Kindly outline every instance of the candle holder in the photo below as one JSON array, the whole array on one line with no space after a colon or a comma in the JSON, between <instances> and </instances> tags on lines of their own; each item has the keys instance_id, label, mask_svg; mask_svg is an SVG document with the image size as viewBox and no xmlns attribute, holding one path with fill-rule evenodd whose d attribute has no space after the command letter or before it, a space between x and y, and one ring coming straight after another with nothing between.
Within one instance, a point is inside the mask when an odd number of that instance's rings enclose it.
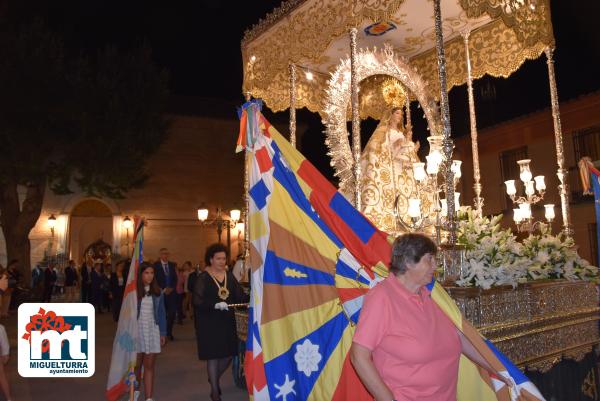
<instances>
[{"instance_id":1,"label":"candle holder","mask_svg":"<svg viewBox=\"0 0 600 401\"><path fill-rule=\"evenodd\" d=\"M545 194L546 186L544 176L541 175L533 177L530 166L531 161L529 158L517 161L520 171L519 177L523 184L524 196L517 196L517 191L516 180L505 180L506 192L511 199L513 204L518 207L513 209L513 219L519 232L533 232L540 222L533 222L531 207L543 200ZM548 224L551 224L555 217L554 204L545 204L545 217Z\"/></svg>"},{"instance_id":2,"label":"candle holder","mask_svg":"<svg viewBox=\"0 0 600 401\"><path fill-rule=\"evenodd\" d=\"M427 138L430 144L430 152L426 157L427 163L419 162L413 163L413 176L416 183L415 190L410 198L407 212L409 220L402 216L399 203L400 197L396 197L394 205L394 212L397 223L407 232L421 231L428 227L434 226L436 235L436 241L438 245L442 243L442 231L447 231L451 229L448 224L447 203L445 199L440 199L440 192L447 192L444 183L440 184L439 174L450 168L454 176L453 186L456 187L461 177L461 160L453 160L448 163L444 158L442 151L442 144L443 136L434 135ZM423 210L423 206L427 203L429 195L432 197L433 207L429 210ZM455 192L454 202L456 211L458 212L460 193Z\"/></svg>"},{"instance_id":3,"label":"candle holder","mask_svg":"<svg viewBox=\"0 0 600 401\"><path fill-rule=\"evenodd\" d=\"M532 232L539 228L540 224L544 223L541 221L534 221L532 217L530 206L527 204L520 204L518 208L513 209L513 219L517 227L518 232ZM554 220L555 216L554 204L544 204L545 211L545 215L546 223L551 227Z\"/></svg>"}]
</instances>

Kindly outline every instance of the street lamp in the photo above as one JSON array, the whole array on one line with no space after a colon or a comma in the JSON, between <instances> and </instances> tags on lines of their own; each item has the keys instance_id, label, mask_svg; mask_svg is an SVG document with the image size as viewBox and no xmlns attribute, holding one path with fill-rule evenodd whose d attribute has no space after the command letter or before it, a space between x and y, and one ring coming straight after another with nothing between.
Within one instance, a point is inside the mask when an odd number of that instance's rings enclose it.
<instances>
[{"instance_id":1,"label":"street lamp","mask_svg":"<svg viewBox=\"0 0 600 401\"><path fill-rule=\"evenodd\" d=\"M133 228L133 223L131 219L127 216L123 219L122 226L126 231L126 244L127 254L127 258L129 258L129 230Z\"/></svg>"},{"instance_id":2,"label":"street lamp","mask_svg":"<svg viewBox=\"0 0 600 401\"><path fill-rule=\"evenodd\" d=\"M203 203L198 209L197 212L198 219L203 226L212 226L216 227L218 236L219 243L221 243L221 238L223 229L227 227L228 233L228 242L229 240L229 233L231 229L235 228L236 224L240 221L241 215L241 211L238 209L234 209L230 210L229 216L224 216L222 209L218 206L216 217L212 219L208 219L209 215L209 211Z\"/></svg>"},{"instance_id":3,"label":"street lamp","mask_svg":"<svg viewBox=\"0 0 600 401\"><path fill-rule=\"evenodd\" d=\"M49 229L50 227L52 237L54 237L56 222L56 216L55 218L54 214L51 214L47 222Z\"/></svg>"},{"instance_id":4,"label":"street lamp","mask_svg":"<svg viewBox=\"0 0 600 401\"><path fill-rule=\"evenodd\" d=\"M208 214L209 212L207 208L203 206L201 206L198 210L198 219L202 222L206 221L208 217Z\"/></svg>"},{"instance_id":5,"label":"street lamp","mask_svg":"<svg viewBox=\"0 0 600 401\"><path fill-rule=\"evenodd\" d=\"M55 234L55 229L57 221L56 217L52 214L48 217L47 221L47 225L51 232L51 237L48 241L48 245L47 250L44 251L45 255L45 258L49 258L52 252L54 246L53 245Z\"/></svg>"}]
</instances>

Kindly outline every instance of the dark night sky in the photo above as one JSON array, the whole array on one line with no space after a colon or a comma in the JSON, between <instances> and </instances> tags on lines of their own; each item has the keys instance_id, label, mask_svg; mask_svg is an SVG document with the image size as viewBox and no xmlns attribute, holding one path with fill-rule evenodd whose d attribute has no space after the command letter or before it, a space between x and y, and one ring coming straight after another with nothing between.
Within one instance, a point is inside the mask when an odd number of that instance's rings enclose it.
<instances>
[{"instance_id":1,"label":"dark night sky","mask_svg":"<svg viewBox=\"0 0 600 401\"><path fill-rule=\"evenodd\" d=\"M240 41L244 31L277 5L280 1L253 0L247 2L208 0L157 2L112 0L54 0L50 2L41 0L22 0L9 3L11 7L20 7L22 15L41 15L55 31L62 35L68 48L74 52L92 52L108 44L114 44L123 49L144 42L150 45L157 63L169 71L172 95L213 98L216 104L222 104L226 112L242 101L241 92L242 79ZM600 19L600 1L586 1L551 0L553 23L557 46L555 57L559 96L562 101L595 91L600 90L600 31L597 24ZM478 122L480 128L548 107L550 103L545 56L537 60L527 62L508 79L483 78L475 82ZM468 132L468 116L466 86L455 88L450 92L451 117L453 125L453 135L462 135ZM302 111L298 118L308 124L302 143L302 149L314 149L315 154L324 154L323 135L318 116ZM318 167L326 169L327 160L318 160L308 154ZM484 92L495 92L495 97L484 96ZM424 126L416 129L424 132Z\"/></svg>"}]
</instances>

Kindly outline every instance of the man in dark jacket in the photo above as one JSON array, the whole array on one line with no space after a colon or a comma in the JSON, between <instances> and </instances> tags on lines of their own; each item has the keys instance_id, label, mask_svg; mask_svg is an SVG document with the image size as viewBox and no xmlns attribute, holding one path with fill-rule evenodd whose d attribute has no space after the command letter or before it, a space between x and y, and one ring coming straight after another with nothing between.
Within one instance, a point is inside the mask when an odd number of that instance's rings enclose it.
<instances>
[{"instance_id":1,"label":"man in dark jacket","mask_svg":"<svg viewBox=\"0 0 600 401\"><path fill-rule=\"evenodd\" d=\"M51 302L52 295L57 278L57 276L53 263L49 263L44 274L44 289L43 302L47 303Z\"/></svg>"},{"instance_id":2,"label":"man in dark jacket","mask_svg":"<svg viewBox=\"0 0 600 401\"><path fill-rule=\"evenodd\" d=\"M159 285L163 291L167 318L167 335L172 342L174 339L172 331L177 307L177 295L175 291L175 287L177 283L176 264L169 261L169 252L166 247L165 248L160 249L160 259L154 264L155 276Z\"/></svg>"},{"instance_id":3,"label":"man in dark jacket","mask_svg":"<svg viewBox=\"0 0 600 401\"><path fill-rule=\"evenodd\" d=\"M91 303L91 279L93 267L85 260L81 267L81 271L80 273L81 279L80 284L81 282L81 302L87 302Z\"/></svg>"},{"instance_id":4,"label":"man in dark jacket","mask_svg":"<svg viewBox=\"0 0 600 401\"><path fill-rule=\"evenodd\" d=\"M96 310L97 313L102 314L102 306L103 296L102 291L103 287L102 286L104 278L102 262L102 260L96 260L94 263L94 268L90 274L90 301Z\"/></svg>"},{"instance_id":5,"label":"man in dark jacket","mask_svg":"<svg viewBox=\"0 0 600 401\"><path fill-rule=\"evenodd\" d=\"M75 302L75 298L76 296L75 292L77 283L77 273L75 264L74 260L70 260L68 266L64 269L65 275L65 280L66 298L68 302Z\"/></svg>"}]
</instances>

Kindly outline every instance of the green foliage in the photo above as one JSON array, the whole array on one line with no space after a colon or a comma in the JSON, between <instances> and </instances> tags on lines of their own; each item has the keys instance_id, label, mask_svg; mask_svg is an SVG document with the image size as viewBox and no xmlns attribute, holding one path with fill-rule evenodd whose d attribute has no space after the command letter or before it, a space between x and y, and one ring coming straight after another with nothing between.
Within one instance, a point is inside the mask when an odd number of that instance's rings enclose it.
<instances>
[{"instance_id":1,"label":"green foliage","mask_svg":"<svg viewBox=\"0 0 600 401\"><path fill-rule=\"evenodd\" d=\"M27 184L47 181L54 192L66 193L79 189L91 195L115 197L122 197L128 189L140 186L146 178L144 166L149 155L156 151L166 136L168 125L164 117L164 107L168 96L166 74L153 65L149 48L143 46L125 53L113 48L107 48L92 56L68 54L59 38L39 22L16 28L3 24L0 36L0 114L0 145L4 152L0 162L0 184Z\"/></svg>"}]
</instances>

